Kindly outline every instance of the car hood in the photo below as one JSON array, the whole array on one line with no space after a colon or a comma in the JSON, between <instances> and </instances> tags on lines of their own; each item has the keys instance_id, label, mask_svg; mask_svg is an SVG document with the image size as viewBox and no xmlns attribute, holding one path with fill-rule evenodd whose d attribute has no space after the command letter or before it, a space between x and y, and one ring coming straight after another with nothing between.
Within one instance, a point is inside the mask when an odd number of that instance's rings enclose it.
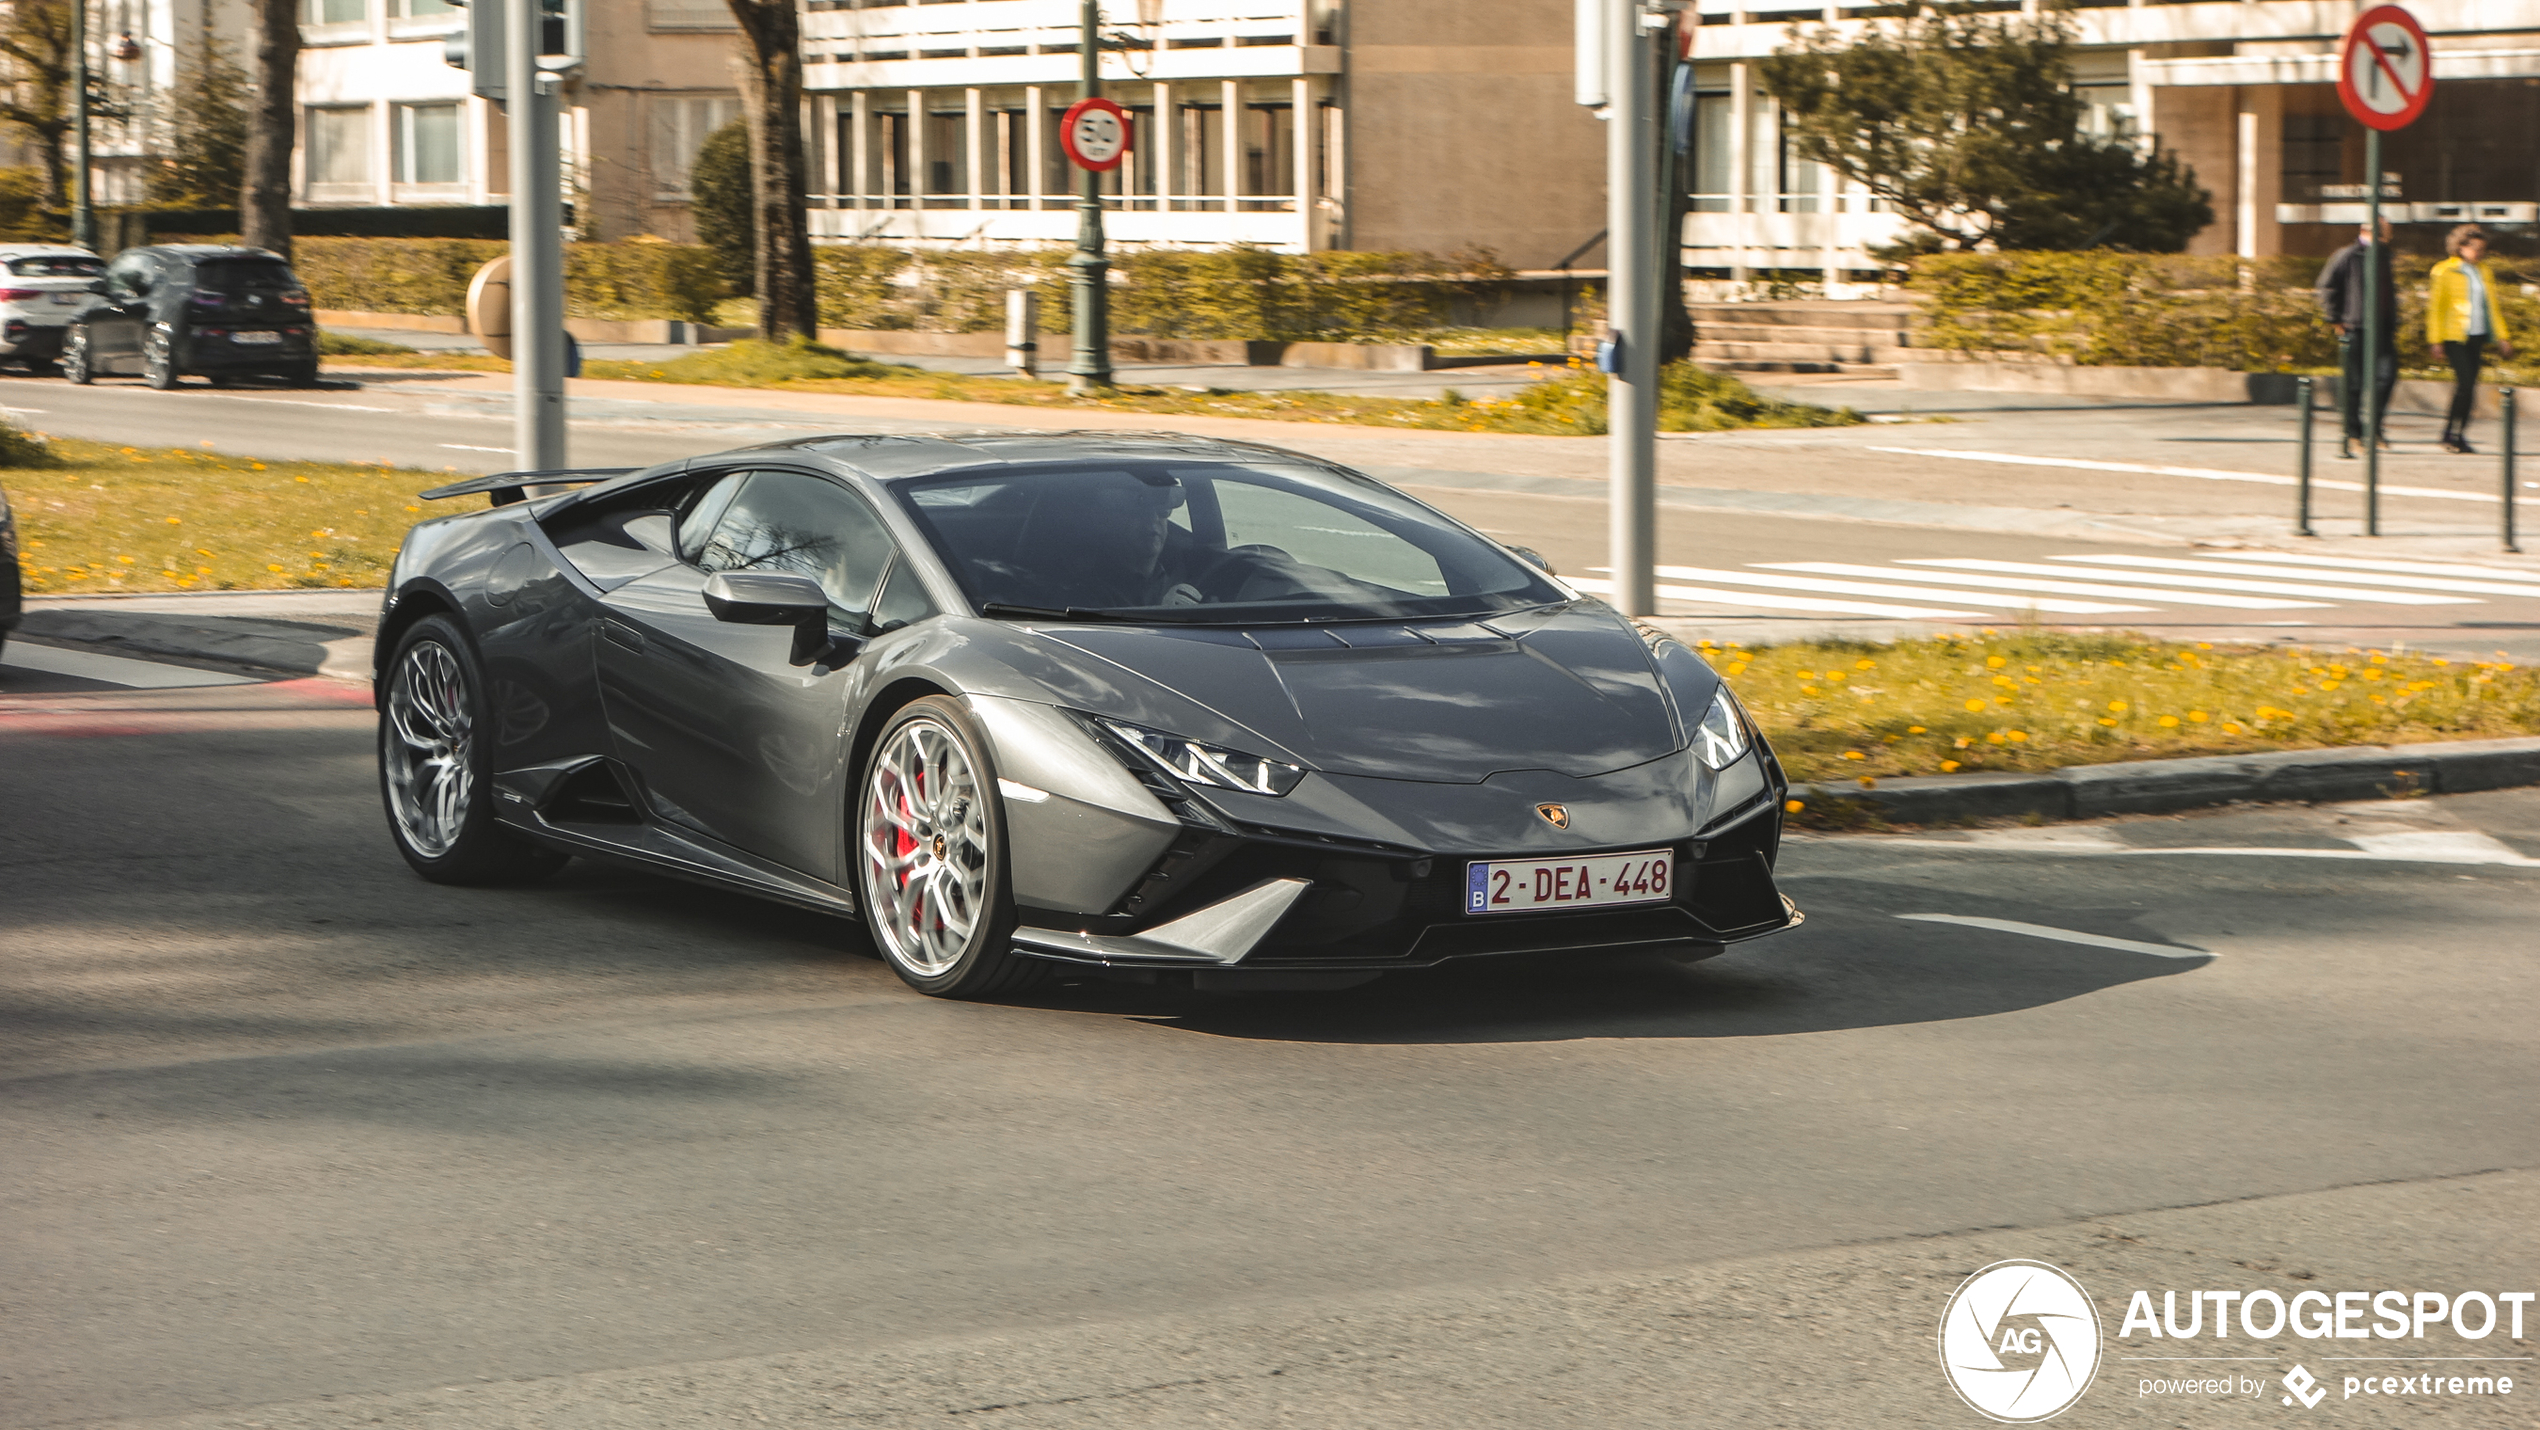
<instances>
[{"instance_id":1,"label":"car hood","mask_svg":"<svg viewBox=\"0 0 2540 1430\"><path fill-rule=\"evenodd\" d=\"M1637 765L1682 749L1683 735L1641 638L1621 619L1600 607L1574 607L1492 620L1260 628L1084 627L1042 633L1154 681L1275 745L1314 769L1402 780L1476 783L1504 771L1543 768L1582 778Z\"/></svg>"}]
</instances>

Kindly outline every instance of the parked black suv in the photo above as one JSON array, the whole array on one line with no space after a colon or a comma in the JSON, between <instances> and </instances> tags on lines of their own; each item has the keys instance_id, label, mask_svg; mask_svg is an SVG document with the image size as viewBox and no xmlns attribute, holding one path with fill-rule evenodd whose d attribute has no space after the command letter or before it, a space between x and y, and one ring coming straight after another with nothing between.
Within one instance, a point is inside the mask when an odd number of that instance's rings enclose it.
<instances>
[{"instance_id":1,"label":"parked black suv","mask_svg":"<svg viewBox=\"0 0 2540 1430\"><path fill-rule=\"evenodd\" d=\"M97 289L103 297L69 323L58 364L69 381L82 385L101 375L138 373L154 388L174 387L187 374L202 374L218 385L241 376L266 375L305 385L317 381L316 332L307 291L280 256L260 248L206 245L159 245L125 250L108 265Z\"/></svg>"}]
</instances>

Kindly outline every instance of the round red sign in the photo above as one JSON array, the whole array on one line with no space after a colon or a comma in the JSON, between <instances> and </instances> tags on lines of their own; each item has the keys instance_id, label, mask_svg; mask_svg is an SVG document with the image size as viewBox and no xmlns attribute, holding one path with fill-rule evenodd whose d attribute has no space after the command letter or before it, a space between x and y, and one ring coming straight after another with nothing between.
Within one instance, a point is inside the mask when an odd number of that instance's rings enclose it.
<instances>
[{"instance_id":1,"label":"round red sign","mask_svg":"<svg viewBox=\"0 0 2540 1430\"><path fill-rule=\"evenodd\" d=\"M2410 13L2397 5L2380 5L2364 12L2347 32L2340 52L2339 93L2346 109L2362 124L2387 132L2403 128L2419 117L2429 101L2434 82L2429 41L2420 25Z\"/></svg>"},{"instance_id":2,"label":"round red sign","mask_svg":"<svg viewBox=\"0 0 2540 1430\"><path fill-rule=\"evenodd\" d=\"M1129 117L1119 105L1106 98L1090 98L1077 101L1063 114L1060 132L1061 144L1070 160L1081 169L1107 171L1118 167L1131 147L1132 133Z\"/></svg>"}]
</instances>

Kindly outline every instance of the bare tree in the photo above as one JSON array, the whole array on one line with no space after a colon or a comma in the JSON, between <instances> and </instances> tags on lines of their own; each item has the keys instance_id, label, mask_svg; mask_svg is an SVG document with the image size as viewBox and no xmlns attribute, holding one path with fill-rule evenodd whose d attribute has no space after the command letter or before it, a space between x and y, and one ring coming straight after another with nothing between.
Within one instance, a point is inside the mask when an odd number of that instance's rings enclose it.
<instances>
[{"instance_id":1,"label":"bare tree","mask_svg":"<svg viewBox=\"0 0 2540 1430\"><path fill-rule=\"evenodd\" d=\"M43 179L43 207L57 212L67 208L66 150L72 123L72 75L74 55L70 39L70 10L61 0L24 0L10 6L0 22L0 54L12 62L13 77L0 85L0 119L22 131L38 153Z\"/></svg>"},{"instance_id":2,"label":"bare tree","mask_svg":"<svg viewBox=\"0 0 2540 1430\"><path fill-rule=\"evenodd\" d=\"M766 339L816 335L817 310L806 201L807 171L800 116L803 94L799 15L793 0L726 0L744 36L746 50L737 60L751 144L751 165L756 225L755 285L759 303L759 332Z\"/></svg>"},{"instance_id":3,"label":"bare tree","mask_svg":"<svg viewBox=\"0 0 2540 1430\"><path fill-rule=\"evenodd\" d=\"M291 158L296 138L296 64L301 45L300 30L301 0L252 0L251 66L256 89L250 114L239 203L243 243L272 250L287 258L291 255Z\"/></svg>"}]
</instances>

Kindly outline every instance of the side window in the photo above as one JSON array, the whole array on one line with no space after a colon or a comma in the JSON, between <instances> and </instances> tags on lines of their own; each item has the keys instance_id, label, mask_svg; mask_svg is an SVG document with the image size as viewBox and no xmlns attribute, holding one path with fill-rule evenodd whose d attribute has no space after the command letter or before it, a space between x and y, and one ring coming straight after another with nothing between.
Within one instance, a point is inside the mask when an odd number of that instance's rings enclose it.
<instances>
[{"instance_id":1,"label":"side window","mask_svg":"<svg viewBox=\"0 0 2540 1430\"><path fill-rule=\"evenodd\" d=\"M912 624L937 614L937 609L925 591L923 583L908 561L903 559L895 562L873 611L873 624L877 633L886 633Z\"/></svg>"},{"instance_id":2,"label":"side window","mask_svg":"<svg viewBox=\"0 0 2540 1430\"><path fill-rule=\"evenodd\" d=\"M836 610L860 618L870 611L875 592L896 550L880 520L860 498L836 484L801 472L764 471L748 474L699 552L695 564L709 572L748 570L799 574L818 581Z\"/></svg>"},{"instance_id":3,"label":"side window","mask_svg":"<svg viewBox=\"0 0 2540 1430\"><path fill-rule=\"evenodd\" d=\"M678 525L676 544L679 557L693 564L701 561L706 543L747 477L747 473L725 473L717 478L709 488L693 502Z\"/></svg>"}]
</instances>

